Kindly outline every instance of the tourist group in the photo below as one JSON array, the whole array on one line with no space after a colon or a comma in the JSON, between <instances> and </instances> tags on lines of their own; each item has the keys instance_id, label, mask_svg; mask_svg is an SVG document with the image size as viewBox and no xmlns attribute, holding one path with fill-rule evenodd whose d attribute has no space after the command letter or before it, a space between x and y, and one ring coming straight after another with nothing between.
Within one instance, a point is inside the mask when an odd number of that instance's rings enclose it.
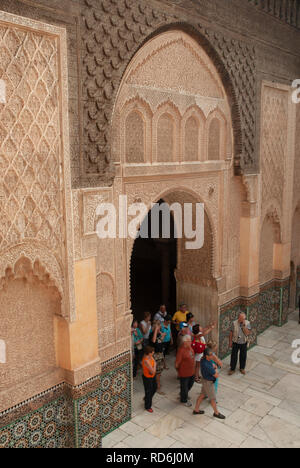
<instances>
[{"instance_id":1,"label":"tourist group","mask_svg":"<svg viewBox=\"0 0 300 468\"><path fill-rule=\"evenodd\" d=\"M202 388L193 411L193 415L203 415L205 411L199 410L204 399L208 399L213 409L215 418L223 420L225 416L220 413L217 406L217 395L220 372L223 365L218 356L218 346L216 342L208 338L216 327L217 323L211 323L205 328L196 322L193 314L189 312L186 304L181 304L179 309L173 316L169 315L165 305L161 305L153 320L150 312L145 312L143 321L133 320L132 327L133 369L133 378L137 377L139 366L142 370L142 375L145 392L144 402L146 411L153 414L152 403L153 396L156 392L162 395L166 394L162 391L161 377L164 369L168 369L166 363L166 356L173 348L176 353L175 366L180 384L180 402L190 408L192 404L188 394L195 383L202 384ZM229 376L235 373L239 356L240 372L245 375L251 325L246 319L245 314L241 313L236 321L232 323L229 339L229 345L232 350Z\"/></svg>"}]
</instances>

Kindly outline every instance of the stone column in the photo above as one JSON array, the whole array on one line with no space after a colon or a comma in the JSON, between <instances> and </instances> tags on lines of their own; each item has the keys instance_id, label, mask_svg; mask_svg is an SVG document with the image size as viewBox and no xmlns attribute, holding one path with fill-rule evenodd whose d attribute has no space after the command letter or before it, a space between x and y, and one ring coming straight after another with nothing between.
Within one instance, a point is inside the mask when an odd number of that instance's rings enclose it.
<instances>
[{"instance_id":1,"label":"stone column","mask_svg":"<svg viewBox=\"0 0 300 468\"><path fill-rule=\"evenodd\" d=\"M241 242L240 251L240 271L241 276L240 280L241 290L241 295L245 297L249 297L259 293L259 255L260 241L259 236L260 228L259 205L258 200L259 196L259 175L251 175L242 177L247 190L247 200L243 202L243 206L242 215L240 223Z\"/></svg>"}]
</instances>

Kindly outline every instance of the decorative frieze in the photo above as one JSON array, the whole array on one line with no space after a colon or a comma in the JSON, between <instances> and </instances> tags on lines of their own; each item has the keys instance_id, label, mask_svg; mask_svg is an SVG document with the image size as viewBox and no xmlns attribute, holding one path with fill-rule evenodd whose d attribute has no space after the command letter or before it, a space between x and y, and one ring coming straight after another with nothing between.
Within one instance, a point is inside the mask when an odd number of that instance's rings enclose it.
<instances>
[{"instance_id":1,"label":"decorative frieze","mask_svg":"<svg viewBox=\"0 0 300 468\"><path fill-rule=\"evenodd\" d=\"M300 6L298 0L248 0L248 2L257 8L295 27L300 28Z\"/></svg>"}]
</instances>

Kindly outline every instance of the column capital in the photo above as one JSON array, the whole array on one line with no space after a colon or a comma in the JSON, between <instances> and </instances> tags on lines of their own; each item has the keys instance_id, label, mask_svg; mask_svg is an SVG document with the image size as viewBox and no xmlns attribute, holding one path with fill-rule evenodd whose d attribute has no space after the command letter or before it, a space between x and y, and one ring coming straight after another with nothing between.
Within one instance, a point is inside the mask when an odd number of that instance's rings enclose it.
<instances>
[{"instance_id":1,"label":"column capital","mask_svg":"<svg viewBox=\"0 0 300 468\"><path fill-rule=\"evenodd\" d=\"M246 192L246 199L242 203L242 216L249 218L256 218L259 214L259 193L260 183L258 174L249 174L242 176L242 181L244 185Z\"/></svg>"}]
</instances>

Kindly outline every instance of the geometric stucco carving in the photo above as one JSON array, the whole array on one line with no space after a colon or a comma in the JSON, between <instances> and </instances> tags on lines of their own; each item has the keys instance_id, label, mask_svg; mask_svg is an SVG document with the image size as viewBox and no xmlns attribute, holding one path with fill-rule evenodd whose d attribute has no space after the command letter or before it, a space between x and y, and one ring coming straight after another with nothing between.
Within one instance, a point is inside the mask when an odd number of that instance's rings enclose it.
<instances>
[{"instance_id":1,"label":"geometric stucco carving","mask_svg":"<svg viewBox=\"0 0 300 468\"><path fill-rule=\"evenodd\" d=\"M280 233L280 225L275 218L271 214L266 216L262 224L260 236L260 243L259 266L259 279L261 286L274 278L273 257L274 259L274 244L281 242Z\"/></svg>"},{"instance_id":2,"label":"geometric stucco carving","mask_svg":"<svg viewBox=\"0 0 300 468\"><path fill-rule=\"evenodd\" d=\"M0 276L3 276L7 268L12 268L23 254L34 263L38 260L51 276L61 294L63 306L62 315L74 315L74 299L72 266L73 254L71 211L69 154L68 139L68 119L65 111L67 102L66 41L65 30L45 24L0 12L0 78L5 82L6 92L5 102L0 105Z\"/></svg>"},{"instance_id":3,"label":"geometric stucco carving","mask_svg":"<svg viewBox=\"0 0 300 468\"><path fill-rule=\"evenodd\" d=\"M271 204L276 209L277 215L281 219L283 207L283 201L288 139L288 95L287 91L273 86L264 85L262 91L262 119L261 142L261 160L262 182L262 222Z\"/></svg>"},{"instance_id":4,"label":"geometric stucco carving","mask_svg":"<svg viewBox=\"0 0 300 468\"><path fill-rule=\"evenodd\" d=\"M256 51L253 45L224 35L206 28L199 23L198 28L208 42L211 49L211 58L217 55L215 62L219 65L218 69L227 93L231 101L231 106L233 129L235 140L235 168L236 174L243 174L251 172L255 172L258 166L255 154L255 136L256 114L257 81L256 70Z\"/></svg>"},{"instance_id":5,"label":"geometric stucco carving","mask_svg":"<svg viewBox=\"0 0 300 468\"><path fill-rule=\"evenodd\" d=\"M83 227L83 231L82 231L84 235L90 235L96 233L96 224L97 220L96 211L99 204L110 202L110 191L105 189L100 192L98 191L92 191L86 190L82 191L83 203L82 201L83 209L83 214L82 219Z\"/></svg>"},{"instance_id":6,"label":"geometric stucco carving","mask_svg":"<svg viewBox=\"0 0 300 468\"><path fill-rule=\"evenodd\" d=\"M59 181L59 139L59 110L57 105L58 67L57 45L55 40L50 40L46 35L41 41L35 33L20 30L12 26L0 25L1 69L1 78L6 82L7 92L7 101L0 109L0 125L1 139L0 148L1 188L0 197L1 201L0 250L21 242L32 237L42 242L52 251L59 252L62 241L62 214Z\"/></svg>"},{"instance_id":7,"label":"geometric stucco carving","mask_svg":"<svg viewBox=\"0 0 300 468\"><path fill-rule=\"evenodd\" d=\"M296 140L294 168L294 182L293 203L293 209L295 210L296 207L300 207L300 107L298 103L296 113Z\"/></svg>"},{"instance_id":8,"label":"geometric stucco carving","mask_svg":"<svg viewBox=\"0 0 300 468\"><path fill-rule=\"evenodd\" d=\"M121 79L130 61L141 46L150 36L160 31L162 26L193 32L199 42L217 66L227 93L230 95L231 109L235 139L235 167L237 172L246 172L254 169L256 165L254 154L255 126L256 74L255 51L252 45L245 44L241 41L213 32L199 24L188 25L179 23L178 17L155 9L143 0L139 2L132 0L85 0L82 18L84 48L83 57L84 70L83 74L84 112L84 159L83 178L87 186L98 185L104 182L111 184L114 177L114 172L111 160L111 120L115 102Z\"/></svg>"}]
</instances>

